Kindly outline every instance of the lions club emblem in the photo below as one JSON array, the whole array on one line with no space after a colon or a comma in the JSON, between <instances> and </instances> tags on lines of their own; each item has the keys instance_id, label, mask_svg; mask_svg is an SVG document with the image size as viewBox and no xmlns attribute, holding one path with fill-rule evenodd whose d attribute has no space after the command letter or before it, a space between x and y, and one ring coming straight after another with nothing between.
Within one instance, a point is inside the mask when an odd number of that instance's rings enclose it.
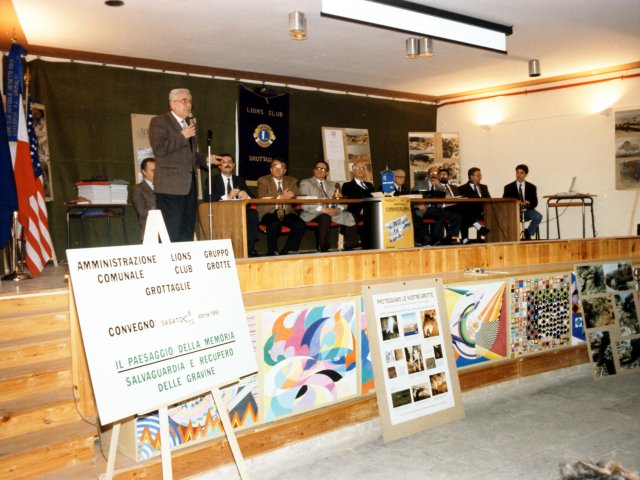
<instances>
[{"instance_id":1,"label":"lions club emblem","mask_svg":"<svg viewBox=\"0 0 640 480\"><path fill-rule=\"evenodd\" d=\"M275 141L276 137L272 129L269 125L265 124L259 124L256 128L253 134L254 139L258 145L264 148L268 147Z\"/></svg>"}]
</instances>

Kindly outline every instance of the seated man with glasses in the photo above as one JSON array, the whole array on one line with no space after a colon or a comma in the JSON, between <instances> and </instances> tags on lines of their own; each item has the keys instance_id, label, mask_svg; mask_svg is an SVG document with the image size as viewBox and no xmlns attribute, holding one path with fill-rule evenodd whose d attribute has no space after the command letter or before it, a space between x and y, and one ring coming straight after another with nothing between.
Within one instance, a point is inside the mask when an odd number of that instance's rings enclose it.
<instances>
[{"instance_id":1,"label":"seated man with glasses","mask_svg":"<svg viewBox=\"0 0 640 480\"><path fill-rule=\"evenodd\" d=\"M345 250L352 250L358 243L358 237L354 219L351 213L345 210L345 205L322 203L317 204L303 204L300 216L306 222L313 221L318 223L318 230L317 235L318 243L317 247L320 252L327 252L330 246L331 230L331 223L333 222L344 226ZM300 184L300 191L302 195L316 197L322 199L332 199L336 190L336 183L327 180L329 173L329 166L323 160L315 163L313 177L302 180Z\"/></svg>"},{"instance_id":2,"label":"seated man with glasses","mask_svg":"<svg viewBox=\"0 0 640 480\"><path fill-rule=\"evenodd\" d=\"M261 205L257 207L260 223L266 227L268 249L267 255L277 255L277 242L283 225L290 229L286 243L279 253L281 255L287 254L291 251L298 251L305 228L305 223L296 213L294 207L291 203ZM297 181L294 177L286 176L287 166L286 162L274 158L270 165L270 174L258 178L258 198L289 199L294 198L300 194L297 185Z\"/></svg>"},{"instance_id":3,"label":"seated man with glasses","mask_svg":"<svg viewBox=\"0 0 640 480\"><path fill-rule=\"evenodd\" d=\"M368 164L364 161L357 161L352 166L352 180L342 185L342 194L344 198L356 199L373 198L374 186L371 182L366 181L368 170ZM372 248L373 241L367 233L364 224L364 203L350 203L347 209L353 216L356 222L361 239L362 248Z\"/></svg>"}]
</instances>

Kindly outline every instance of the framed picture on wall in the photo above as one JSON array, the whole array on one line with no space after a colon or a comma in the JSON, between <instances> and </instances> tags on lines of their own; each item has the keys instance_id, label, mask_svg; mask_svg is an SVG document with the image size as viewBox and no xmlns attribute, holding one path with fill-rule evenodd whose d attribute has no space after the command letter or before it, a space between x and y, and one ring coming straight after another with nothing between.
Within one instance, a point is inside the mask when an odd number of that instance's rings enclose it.
<instances>
[{"instance_id":1,"label":"framed picture on wall","mask_svg":"<svg viewBox=\"0 0 640 480\"><path fill-rule=\"evenodd\" d=\"M615 112L615 137L616 189L621 190L636 190L640 188L640 110L625 110Z\"/></svg>"}]
</instances>

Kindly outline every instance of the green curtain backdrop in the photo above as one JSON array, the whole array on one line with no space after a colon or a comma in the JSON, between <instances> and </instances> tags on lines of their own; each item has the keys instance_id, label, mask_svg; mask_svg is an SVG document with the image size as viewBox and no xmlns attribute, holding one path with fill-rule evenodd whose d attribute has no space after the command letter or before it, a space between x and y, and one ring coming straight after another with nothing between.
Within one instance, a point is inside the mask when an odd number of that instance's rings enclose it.
<instances>
[{"instance_id":1,"label":"green curtain backdrop","mask_svg":"<svg viewBox=\"0 0 640 480\"><path fill-rule=\"evenodd\" d=\"M75 198L75 182L102 173L110 179L122 179L134 183L131 114L158 114L168 111L168 92L173 88L184 87L191 90L194 100L193 110L199 125L198 141L201 151L206 150L206 129L213 130L213 151L235 153L235 125L238 82L181 74L154 72L74 62L52 62L38 59L28 63L31 74L31 94L35 101L45 105L55 199L49 206L49 218L53 241L59 260L65 259L66 239L66 222L64 201ZM433 105L276 87L277 93L291 93L290 116L289 174L299 179L310 177L313 164L323 157L321 126L368 128L374 171L382 170L387 164L390 168L408 167L407 132L412 131L436 131L436 109ZM90 221L89 241L91 246L106 246L105 221ZM135 213L131 207L127 215L127 231L130 244L139 241L140 235ZM123 244L119 222L112 222L113 244ZM79 225L72 225L72 246L80 246Z\"/></svg>"}]
</instances>

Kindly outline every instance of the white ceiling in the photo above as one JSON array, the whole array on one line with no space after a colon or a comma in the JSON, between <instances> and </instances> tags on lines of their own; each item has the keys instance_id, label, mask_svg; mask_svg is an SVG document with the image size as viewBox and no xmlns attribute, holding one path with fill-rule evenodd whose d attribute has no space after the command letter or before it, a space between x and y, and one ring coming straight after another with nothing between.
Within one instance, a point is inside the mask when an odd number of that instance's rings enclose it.
<instances>
[{"instance_id":1,"label":"white ceiling","mask_svg":"<svg viewBox=\"0 0 640 480\"><path fill-rule=\"evenodd\" d=\"M125 5L117 8L105 6L103 0L12 0L29 45L33 45L278 75L436 96L528 81L528 59L540 59L542 78L595 70L640 61L640 0L419 0L414 2L514 27L513 34L507 37L507 55L435 40L433 57L410 60L404 57L406 34L320 17L321 0L125 0ZM307 17L308 41L292 41L288 35L288 12L301 10Z\"/></svg>"}]
</instances>

